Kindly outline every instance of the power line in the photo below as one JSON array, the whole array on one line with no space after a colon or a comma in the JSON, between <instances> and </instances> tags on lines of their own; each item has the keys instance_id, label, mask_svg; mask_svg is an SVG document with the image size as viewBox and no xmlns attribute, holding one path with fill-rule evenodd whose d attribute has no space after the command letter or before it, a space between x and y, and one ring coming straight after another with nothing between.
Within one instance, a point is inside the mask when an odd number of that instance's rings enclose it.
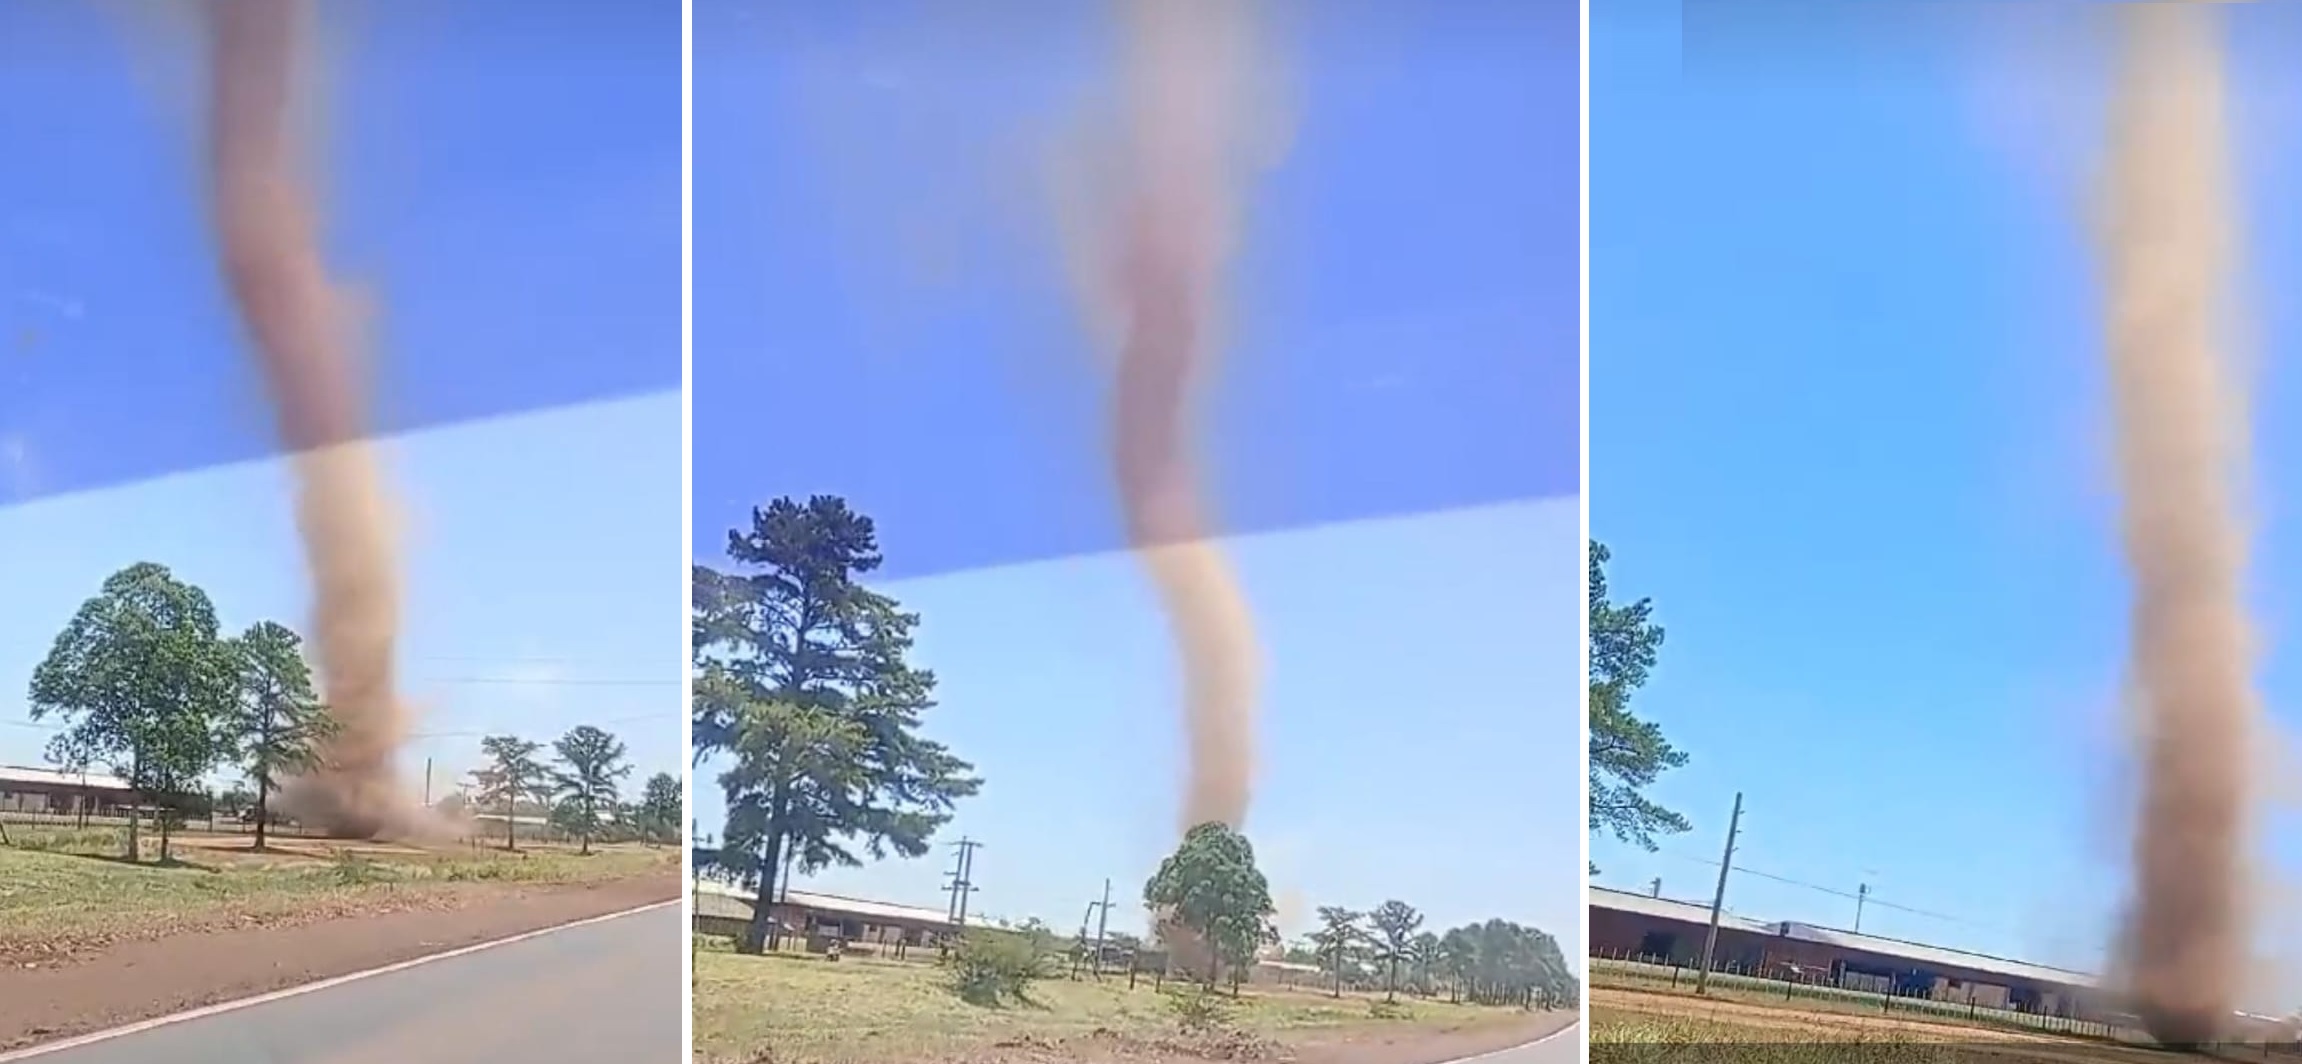
<instances>
[{"instance_id":1,"label":"power line","mask_svg":"<svg viewBox=\"0 0 2302 1064\"><path fill-rule=\"evenodd\" d=\"M1738 863L1732 866L1732 872L1860 903L1864 906L1891 910L1919 917L1986 930L2004 931L2008 928L1881 899L1875 891L1850 891L1751 868ZM1719 860L1660 850L1664 856L1713 868L1719 867Z\"/></svg>"}]
</instances>

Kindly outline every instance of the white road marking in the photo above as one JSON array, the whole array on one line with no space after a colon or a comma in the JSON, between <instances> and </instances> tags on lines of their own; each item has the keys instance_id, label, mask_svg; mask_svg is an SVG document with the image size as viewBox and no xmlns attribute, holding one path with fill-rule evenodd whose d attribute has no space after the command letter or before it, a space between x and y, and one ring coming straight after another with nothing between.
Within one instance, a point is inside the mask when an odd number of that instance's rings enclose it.
<instances>
[{"instance_id":1,"label":"white road marking","mask_svg":"<svg viewBox=\"0 0 2302 1064\"><path fill-rule=\"evenodd\" d=\"M1576 1032L1582 1024L1579 1019L1558 1030L1529 1042L1505 1048L1451 1060L1442 1064L1466 1064L1518 1052L1547 1042L1556 1038ZM7 1058L0 1056L0 1064L4 1064Z\"/></svg>"},{"instance_id":2,"label":"white road marking","mask_svg":"<svg viewBox=\"0 0 2302 1064\"><path fill-rule=\"evenodd\" d=\"M365 970L181 1012L0 1054L0 1064L9 1064L108 1041L182 1023L242 1010L515 944L582 927L592 926L665 908L681 907L684 899L656 903L553 926Z\"/></svg>"}]
</instances>

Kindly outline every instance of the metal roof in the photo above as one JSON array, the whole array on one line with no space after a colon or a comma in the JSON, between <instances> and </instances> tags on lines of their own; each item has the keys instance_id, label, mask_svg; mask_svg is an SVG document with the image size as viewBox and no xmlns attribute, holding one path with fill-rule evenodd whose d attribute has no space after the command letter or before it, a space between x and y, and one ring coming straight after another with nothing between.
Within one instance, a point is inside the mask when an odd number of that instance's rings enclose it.
<instances>
[{"instance_id":1,"label":"metal roof","mask_svg":"<svg viewBox=\"0 0 2302 1064\"><path fill-rule=\"evenodd\" d=\"M786 904L819 912L828 912L868 919L872 918L948 926L953 923L948 913L944 910L795 890L789 890L781 896ZM706 880L695 884L699 911L704 909L703 896L711 895L749 905L757 898L755 893L722 883ZM981 916L971 916L967 923L981 924Z\"/></svg>"},{"instance_id":2,"label":"metal roof","mask_svg":"<svg viewBox=\"0 0 2302 1064\"><path fill-rule=\"evenodd\" d=\"M53 787L68 787L110 791L130 792L134 790L125 779L104 772L67 772L51 769L0 765L0 784L13 783Z\"/></svg>"},{"instance_id":3,"label":"metal roof","mask_svg":"<svg viewBox=\"0 0 2302 1064\"><path fill-rule=\"evenodd\" d=\"M1710 918L1709 906L1617 890L1593 885L1590 889L1590 906L1652 917L1707 925ZM1759 934L1774 934L1774 925L1723 911L1720 920L1721 927Z\"/></svg>"},{"instance_id":4,"label":"metal roof","mask_svg":"<svg viewBox=\"0 0 2302 1064\"><path fill-rule=\"evenodd\" d=\"M2006 976L2045 984L2090 988L2100 986L2099 978L2091 974L1971 952L1789 921L1772 923L1722 912L1721 926L1772 937L1781 937L1926 964ZM1709 920L1709 906L1638 894L1594 885L1590 889L1590 907L1705 925Z\"/></svg>"}]
</instances>

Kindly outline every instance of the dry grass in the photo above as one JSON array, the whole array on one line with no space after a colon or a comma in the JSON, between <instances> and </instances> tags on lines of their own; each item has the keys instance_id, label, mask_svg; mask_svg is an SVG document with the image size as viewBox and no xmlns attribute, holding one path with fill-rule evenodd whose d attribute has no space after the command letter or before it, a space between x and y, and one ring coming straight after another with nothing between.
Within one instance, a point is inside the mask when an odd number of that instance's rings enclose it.
<instances>
[{"instance_id":1,"label":"dry grass","mask_svg":"<svg viewBox=\"0 0 2302 1064\"><path fill-rule=\"evenodd\" d=\"M1962 1026L1936 1020L1897 1020L1832 1011L1776 1007L1709 996L1641 994L1601 988L1591 991L1590 1031L1592 1064L1694 1064L1714 1061L1744 1064L2030 1064L2166 1064L2170 1055L2159 1049L2096 1040Z\"/></svg>"},{"instance_id":2,"label":"dry grass","mask_svg":"<svg viewBox=\"0 0 2302 1064\"><path fill-rule=\"evenodd\" d=\"M850 957L837 962L796 955L741 957L714 943L697 949L694 979L694 1045L698 1061L791 1064L882 1064L985 1059L1004 1046L1043 1050L1082 1040L1159 1042L1180 1038L1178 998L1193 991L1155 990L1147 977L1130 991L1123 976L1098 981L1049 978L1034 985L1028 1004L985 1008L963 1003L934 964ZM1339 999L1312 992L1249 988L1235 1001L1220 995L1233 1044L1380 1023L1411 1025L1460 1025L1511 1012L1401 998L1394 1016L1378 1015L1377 998L1348 994Z\"/></svg>"},{"instance_id":3,"label":"dry grass","mask_svg":"<svg viewBox=\"0 0 2302 1064\"><path fill-rule=\"evenodd\" d=\"M0 958L15 964L62 956L117 942L178 932L409 909L437 904L449 895L485 884L562 884L606 881L677 872L678 850L599 846L591 856L579 856L569 847L530 845L517 854L468 846L428 850L402 846L335 847L309 840L282 840L275 853L253 854L245 837L184 836L175 841L175 861L165 865L123 861L124 834L116 829L12 829L9 846L0 847ZM158 850L147 837L146 856Z\"/></svg>"}]
</instances>

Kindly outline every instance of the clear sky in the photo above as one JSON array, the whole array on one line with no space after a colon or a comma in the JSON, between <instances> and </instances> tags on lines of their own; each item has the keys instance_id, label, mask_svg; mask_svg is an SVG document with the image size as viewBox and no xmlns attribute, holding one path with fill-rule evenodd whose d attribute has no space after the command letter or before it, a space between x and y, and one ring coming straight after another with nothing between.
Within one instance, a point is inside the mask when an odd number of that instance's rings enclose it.
<instances>
[{"instance_id":1,"label":"clear sky","mask_svg":"<svg viewBox=\"0 0 2302 1064\"><path fill-rule=\"evenodd\" d=\"M1576 11L1572 3L1418 5L1324 0L1287 9L1283 55L1296 120L1291 154L1259 185L1238 280L1232 346L1210 418L1218 496L1258 614L1270 664L1262 786L1248 828L1289 908L1402 899L1427 909L1433 927L1501 916L1550 929L1573 955L1580 940L1577 751ZM723 556L726 530L775 494L841 493L881 523L889 591L925 615L919 657L943 682L928 729L981 766L988 783L946 832L980 838L978 910L1070 926L1107 877L1132 923L1143 880L1172 842L1179 733L1174 673L1160 619L1119 539L1105 456L1100 374L1065 297L1042 181L1047 145L1100 74L1110 40L1101 5L995 4L964 25L919 3L781 5L712 0L696 6L695 550L699 561ZM824 877L817 886L935 907L948 853ZM703 830L718 830L718 796L697 794Z\"/></svg>"},{"instance_id":2,"label":"clear sky","mask_svg":"<svg viewBox=\"0 0 2302 1064\"><path fill-rule=\"evenodd\" d=\"M1758 3L1680 7L1669 0L1613 0L1592 6L1591 531L1616 551L1610 577L1622 597L1653 596L1670 635L1656 677L1635 703L1694 758L1653 791L1696 825L1651 857L1599 839L1600 883L1707 901L1734 792L1748 795L1729 907L1750 916L1847 926L1862 882L1884 903L1865 912L1864 931L2095 968L2121 891L2120 696L2127 592L2116 534L2096 296L2083 215L2107 85L2098 13L2070 3ZM2302 86L2286 59L2302 41L2302 12L2291 5L2230 5L2255 329L2259 529L2251 589L2262 627L2265 703L2290 732L2299 680L2291 621L2302 602L2302 544L2290 527L2298 381L2282 364L2297 342L2293 305L2274 296L2297 276L2296 143ZM2293 911L2291 819L2280 813L2269 832L2275 907ZM2290 917L2262 934L2264 953L2302 973L2302 931ZM2262 761L2290 774L2294 747L2281 744Z\"/></svg>"},{"instance_id":3,"label":"clear sky","mask_svg":"<svg viewBox=\"0 0 2302 1064\"><path fill-rule=\"evenodd\" d=\"M680 387L680 5L469 3L441 0L328 0L321 30L329 106L322 164L329 194L331 255L377 309L371 339L378 419L386 432ZM185 0L0 5L0 142L36 150L38 162L0 171L0 503L255 456L274 446L263 397L216 279L204 205L195 40Z\"/></svg>"},{"instance_id":4,"label":"clear sky","mask_svg":"<svg viewBox=\"0 0 2302 1064\"><path fill-rule=\"evenodd\" d=\"M334 212L330 244L346 277L366 287L378 315L370 349L385 450L409 520L402 681L425 718L407 770L438 758L441 784L476 761L478 735L504 729L547 740L582 722L624 735L641 776L682 766L679 700L684 660L681 549L679 6L394 3L327 3L333 101L326 169ZM232 631L264 618L304 628L308 609L284 466L269 459L270 419L214 273L202 206L186 38L168 35L167 5L0 5L0 140L30 152L0 177L0 504L0 762L37 764L50 731L25 722L25 685L58 630L110 572L140 560L162 562L208 590Z\"/></svg>"},{"instance_id":5,"label":"clear sky","mask_svg":"<svg viewBox=\"0 0 2302 1064\"><path fill-rule=\"evenodd\" d=\"M401 682L421 717L420 737L403 759L412 780L420 779L425 757L437 758L435 789L445 788L477 765L480 736L510 732L543 742L588 722L625 738L638 782L651 772L679 772L685 760L680 703L685 641L680 535L680 403L672 393L461 424L396 439L379 449L404 499L406 573ZM0 571L10 592L0 626L0 763L37 765L51 731L24 718L25 685L59 630L111 572L138 561L158 561L209 592L228 632L268 618L305 630L308 602L287 467L261 459L0 509Z\"/></svg>"}]
</instances>

